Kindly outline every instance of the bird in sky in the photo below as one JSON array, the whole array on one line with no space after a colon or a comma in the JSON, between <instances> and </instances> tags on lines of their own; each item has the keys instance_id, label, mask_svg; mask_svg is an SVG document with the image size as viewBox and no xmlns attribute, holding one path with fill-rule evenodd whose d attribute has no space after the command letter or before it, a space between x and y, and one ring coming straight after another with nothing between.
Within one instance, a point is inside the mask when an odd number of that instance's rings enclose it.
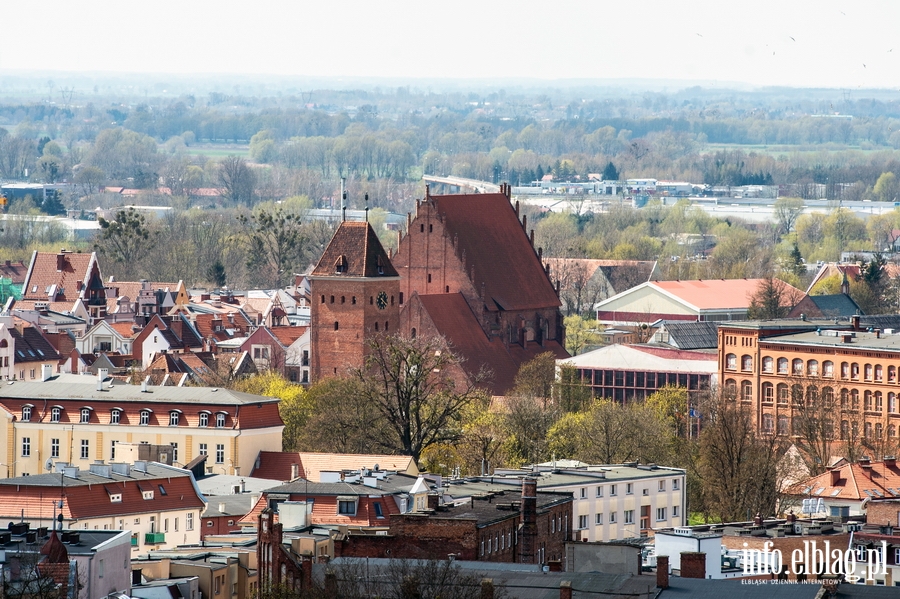
<instances>
[{"instance_id":1,"label":"bird in sky","mask_svg":"<svg viewBox=\"0 0 900 599\"><path fill-rule=\"evenodd\" d=\"M792 41L796 42L795 38L791 37L793 36L788 36Z\"/></svg>"}]
</instances>

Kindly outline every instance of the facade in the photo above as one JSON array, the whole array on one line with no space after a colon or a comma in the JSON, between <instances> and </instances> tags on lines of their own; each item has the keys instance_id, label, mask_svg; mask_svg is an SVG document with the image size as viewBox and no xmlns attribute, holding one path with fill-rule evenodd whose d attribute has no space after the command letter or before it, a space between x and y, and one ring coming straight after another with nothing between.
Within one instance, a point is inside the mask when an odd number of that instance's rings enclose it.
<instances>
[{"instance_id":1,"label":"facade","mask_svg":"<svg viewBox=\"0 0 900 599\"><path fill-rule=\"evenodd\" d=\"M400 330L400 308L403 303L398 274L369 223L344 221L340 225L309 278L311 302L311 326L310 333L311 355L311 376L314 381L323 377L343 375L355 368L362 368L367 351L366 342L369 337L381 333L392 333Z\"/></svg>"},{"instance_id":2,"label":"facade","mask_svg":"<svg viewBox=\"0 0 900 599\"><path fill-rule=\"evenodd\" d=\"M610 345L564 360L559 360L558 364L576 367L576 380L590 389L592 396L610 399L621 402L644 399L666 385L685 387L691 396L696 396L716 385L717 357L715 353L699 351L691 351L648 345Z\"/></svg>"},{"instance_id":3,"label":"facade","mask_svg":"<svg viewBox=\"0 0 900 599\"><path fill-rule=\"evenodd\" d=\"M516 487L524 476L534 477L539 491L564 493L573 496L571 519L574 541L610 541L645 536L652 530L684 525L687 521L686 475L684 470L653 465L608 465L573 468L558 468L548 464L525 470L497 470L493 477L480 477L481 484L489 483L494 487ZM445 499L451 495L454 500L463 496L472 485L450 481L444 490Z\"/></svg>"},{"instance_id":4,"label":"facade","mask_svg":"<svg viewBox=\"0 0 900 599\"><path fill-rule=\"evenodd\" d=\"M201 455L207 455L207 472L234 474L249 473L259 452L280 449L283 424L278 413L278 400L229 390L204 387L143 386L114 384L102 373L98 378L74 375L62 375L43 382L20 382L0 387L0 416L5 414L8 424L0 427L0 447L5 448L2 460L7 467L7 476L37 475L45 471L47 460L61 461L85 468L95 460L117 460L116 443L168 445L172 447L172 464L183 465Z\"/></svg>"},{"instance_id":5,"label":"facade","mask_svg":"<svg viewBox=\"0 0 900 599\"><path fill-rule=\"evenodd\" d=\"M759 321L723 324L719 328L719 380L725 391L752 407L761 432L786 436L799 433L799 426L810 408L824 407L831 417L826 420L829 440L859 442L881 455L891 453L891 447L896 447L900 417L899 393L900 337L890 329L869 331L861 330L858 317L853 317L850 323L836 324L831 321Z\"/></svg>"},{"instance_id":6,"label":"facade","mask_svg":"<svg viewBox=\"0 0 900 599\"><path fill-rule=\"evenodd\" d=\"M174 547L178 545L200 543L200 516L205 502L190 472L158 463L139 461L132 465L124 463L93 463L87 471L64 463L55 464L56 472L0 480L0 518L16 521L24 519L36 527L53 527L57 514L62 513L62 526L75 530L130 530L129 547L134 550Z\"/></svg>"},{"instance_id":7,"label":"facade","mask_svg":"<svg viewBox=\"0 0 900 599\"><path fill-rule=\"evenodd\" d=\"M313 482L322 482L323 476L327 478L329 473L355 470L361 468L370 469L377 472L382 471L395 472L412 476L418 476L419 470L414 459L410 456L369 454L348 454L301 452L278 452L262 451L258 456L250 476L267 479L274 479L285 482L300 478Z\"/></svg>"}]
</instances>

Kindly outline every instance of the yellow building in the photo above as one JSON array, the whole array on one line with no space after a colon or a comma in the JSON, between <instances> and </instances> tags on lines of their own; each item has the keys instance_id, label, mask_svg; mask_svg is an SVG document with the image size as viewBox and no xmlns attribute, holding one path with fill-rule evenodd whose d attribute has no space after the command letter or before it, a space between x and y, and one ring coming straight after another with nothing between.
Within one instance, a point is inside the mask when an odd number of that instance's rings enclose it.
<instances>
[{"instance_id":1,"label":"yellow building","mask_svg":"<svg viewBox=\"0 0 900 599\"><path fill-rule=\"evenodd\" d=\"M170 463L183 467L202 455L206 456L205 472L238 475L250 473L260 451L280 451L283 424L278 414L278 399L222 389L204 387L134 386L77 375L60 375L44 382L17 382L0 386L0 425L1 477L42 474L59 461L86 469L94 461L123 461L116 451L117 443L167 445L171 447Z\"/></svg>"}]
</instances>

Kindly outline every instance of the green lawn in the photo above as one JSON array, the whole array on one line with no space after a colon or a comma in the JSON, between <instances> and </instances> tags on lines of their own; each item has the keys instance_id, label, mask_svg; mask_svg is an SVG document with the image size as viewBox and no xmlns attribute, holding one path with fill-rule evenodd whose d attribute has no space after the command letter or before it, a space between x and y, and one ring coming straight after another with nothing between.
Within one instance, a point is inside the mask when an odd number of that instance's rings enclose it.
<instances>
[{"instance_id":1,"label":"green lawn","mask_svg":"<svg viewBox=\"0 0 900 599\"><path fill-rule=\"evenodd\" d=\"M222 158L233 155L248 158L249 156L249 145L235 144L195 144L187 147L188 153L192 155L201 155L210 158Z\"/></svg>"}]
</instances>

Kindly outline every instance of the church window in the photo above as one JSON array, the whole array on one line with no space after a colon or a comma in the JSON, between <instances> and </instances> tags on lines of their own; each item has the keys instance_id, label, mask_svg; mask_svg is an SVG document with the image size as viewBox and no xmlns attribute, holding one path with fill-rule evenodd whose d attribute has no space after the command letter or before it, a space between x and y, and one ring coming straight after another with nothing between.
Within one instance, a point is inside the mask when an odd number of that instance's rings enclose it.
<instances>
[{"instance_id":1,"label":"church window","mask_svg":"<svg viewBox=\"0 0 900 599\"><path fill-rule=\"evenodd\" d=\"M424 224L420 224L420 232L424 233L424 226L425 228Z\"/></svg>"},{"instance_id":2,"label":"church window","mask_svg":"<svg viewBox=\"0 0 900 599\"><path fill-rule=\"evenodd\" d=\"M339 330L339 323L340 322L336 321L334 323L334 330L337 331Z\"/></svg>"},{"instance_id":3,"label":"church window","mask_svg":"<svg viewBox=\"0 0 900 599\"><path fill-rule=\"evenodd\" d=\"M399 305L403 305L403 298L404 300L403 292L400 292L399 295Z\"/></svg>"},{"instance_id":4,"label":"church window","mask_svg":"<svg viewBox=\"0 0 900 599\"><path fill-rule=\"evenodd\" d=\"M416 334L417 334L416 328L412 328L411 331L411 338L414 339L416 338Z\"/></svg>"},{"instance_id":5,"label":"church window","mask_svg":"<svg viewBox=\"0 0 900 599\"><path fill-rule=\"evenodd\" d=\"M445 286L445 293L449 293L450 292L450 288L449 286Z\"/></svg>"},{"instance_id":6,"label":"church window","mask_svg":"<svg viewBox=\"0 0 900 599\"><path fill-rule=\"evenodd\" d=\"M325 295L322 295L321 298L321 303L324 304L326 300Z\"/></svg>"}]
</instances>

